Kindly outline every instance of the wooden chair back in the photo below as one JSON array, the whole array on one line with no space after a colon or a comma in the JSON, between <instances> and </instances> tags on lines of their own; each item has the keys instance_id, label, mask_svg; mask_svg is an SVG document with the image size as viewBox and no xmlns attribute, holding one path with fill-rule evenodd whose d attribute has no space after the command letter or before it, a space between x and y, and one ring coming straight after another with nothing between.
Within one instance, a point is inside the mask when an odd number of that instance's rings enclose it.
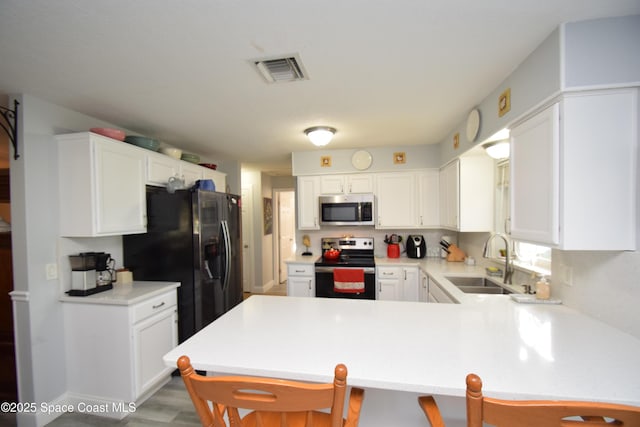
<instances>
[{"instance_id":1,"label":"wooden chair back","mask_svg":"<svg viewBox=\"0 0 640 427\"><path fill-rule=\"evenodd\" d=\"M249 427L354 427L358 425L360 411L365 391L355 387L351 389L346 422L343 418L346 390L347 368L342 364L336 365L333 383L318 384L268 378L235 376L207 377L196 373L187 356L181 356L176 363L203 426L208 427L226 427L225 411L231 427ZM250 410L248 414L241 418L239 408Z\"/></svg>"},{"instance_id":2,"label":"wooden chair back","mask_svg":"<svg viewBox=\"0 0 640 427\"><path fill-rule=\"evenodd\" d=\"M476 374L469 374L466 379L467 388L466 397L468 427L483 427L483 422L499 427L585 427L624 426L628 427L640 426L640 407L616 404L593 402L536 400L518 401L489 398L482 395L482 381Z\"/></svg>"},{"instance_id":3,"label":"wooden chair back","mask_svg":"<svg viewBox=\"0 0 640 427\"><path fill-rule=\"evenodd\" d=\"M570 401L532 400L507 400L484 397L482 393L482 380L475 374L469 374L466 379L466 397L467 427L482 427L488 425L499 427L623 427L640 427L640 407L616 404L593 402ZM431 427L446 427L433 396L420 396L418 400L421 408L425 414Z\"/></svg>"}]
</instances>

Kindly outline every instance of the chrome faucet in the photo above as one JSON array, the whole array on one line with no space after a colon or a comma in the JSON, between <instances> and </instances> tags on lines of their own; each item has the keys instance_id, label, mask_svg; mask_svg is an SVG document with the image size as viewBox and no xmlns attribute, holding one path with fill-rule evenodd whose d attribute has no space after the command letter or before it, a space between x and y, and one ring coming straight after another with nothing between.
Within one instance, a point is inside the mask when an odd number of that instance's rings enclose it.
<instances>
[{"instance_id":1,"label":"chrome faucet","mask_svg":"<svg viewBox=\"0 0 640 427\"><path fill-rule=\"evenodd\" d=\"M496 237L502 238L505 243L505 266L504 270L503 283L508 284L512 284L513 267L510 258L510 251L509 249L510 243L507 237L501 234L491 234L487 240L484 245L483 252L483 257L488 259L489 246L492 240Z\"/></svg>"}]
</instances>

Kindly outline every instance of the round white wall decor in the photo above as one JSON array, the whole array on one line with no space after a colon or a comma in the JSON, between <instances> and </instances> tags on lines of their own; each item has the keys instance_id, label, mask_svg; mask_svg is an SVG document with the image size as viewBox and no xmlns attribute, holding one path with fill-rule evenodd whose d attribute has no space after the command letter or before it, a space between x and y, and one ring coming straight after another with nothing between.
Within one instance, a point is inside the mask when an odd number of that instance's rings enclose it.
<instances>
[{"instance_id":1,"label":"round white wall decor","mask_svg":"<svg viewBox=\"0 0 640 427\"><path fill-rule=\"evenodd\" d=\"M352 164L356 169L361 170L365 170L369 168L372 162L372 155L368 152L363 150L359 150L354 153L352 157Z\"/></svg>"},{"instance_id":2,"label":"round white wall decor","mask_svg":"<svg viewBox=\"0 0 640 427\"><path fill-rule=\"evenodd\" d=\"M478 134L480 123L480 114L478 109L473 109L469 114L467 120L466 136L469 142L474 142Z\"/></svg>"}]
</instances>

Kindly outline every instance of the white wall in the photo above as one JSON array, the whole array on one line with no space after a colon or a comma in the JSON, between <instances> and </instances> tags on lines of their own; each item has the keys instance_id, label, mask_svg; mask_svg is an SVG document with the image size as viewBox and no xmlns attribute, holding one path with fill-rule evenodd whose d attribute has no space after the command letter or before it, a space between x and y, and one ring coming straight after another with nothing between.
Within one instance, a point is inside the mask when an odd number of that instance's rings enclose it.
<instances>
[{"instance_id":1,"label":"white wall","mask_svg":"<svg viewBox=\"0 0 640 427\"><path fill-rule=\"evenodd\" d=\"M18 160L11 159L12 226L14 266L14 309L18 366L19 399L23 402L47 403L59 398L67 391L62 304L58 300L62 289L61 280L45 280L45 264L61 262L59 268L60 278L64 277L67 255L79 247L97 245L110 250L120 246L111 239L104 247L99 241L71 242L61 242L58 237L58 196L57 153L54 135L67 132L84 131L94 126L109 127L113 125L48 103L27 95L17 97L21 104L19 152L21 156ZM42 425L51 418L40 413L36 414L19 414L20 426Z\"/></svg>"},{"instance_id":2,"label":"white wall","mask_svg":"<svg viewBox=\"0 0 640 427\"><path fill-rule=\"evenodd\" d=\"M563 86L568 89L585 87L598 86L604 83L609 86L635 84L640 84L640 56L637 51L640 43L640 15L594 20L570 23L564 24L564 79Z\"/></svg>"},{"instance_id":3,"label":"white wall","mask_svg":"<svg viewBox=\"0 0 640 427\"><path fill-rule=\"evenodd\" d=\"M405 146L368 147L362 149L370 153L372 157L372 164L366 171L357 170L351 163L352 155L360 149L338 150L333 150L326 148L315 149L310 151L293 152L292 156L293 176L352 173L399 171L421 169L440 166L440 149L437 144L431 145ZM394 152L405 152L406 164L394 164L393 159ZM327 167L320 166L322 156L331 156L331 165Z\"/></svg>"},{"instance_id":4,"label":"white wall","mask_svg":"<svg viewBox=\"0 0 640 427\"><path fill-rule=\"evenodd\" d=\"M637 53L640 30L640 15L564 24L550 35L519 67L480 104L481 112L489 112L481 115L483 123L478 141L481 141L524 115L542 101L553 96L562 88L581 89L640 85L640 58ZM640 338L640 319L637 308L640 303L640 252L574 252L553 250L552 259L552 296L562 299L564 304L577 309ZM497 96L506 87L511 87L511 112L498 120L495 113ZM461 147L464 142L464 123L462 123L441 143L443 164L457 154L450 147L450 140L456 131L461 132ZM573 271L573 286L560 286L560 271ZM460 235L466 243L478 246L478 236L466 236ZM635 215L640 215L640 199ZM640 230L640 218L637 217L637 230ZM640 190L640 179L637 175L638 186Z\"/></svg>"}]
</instances>

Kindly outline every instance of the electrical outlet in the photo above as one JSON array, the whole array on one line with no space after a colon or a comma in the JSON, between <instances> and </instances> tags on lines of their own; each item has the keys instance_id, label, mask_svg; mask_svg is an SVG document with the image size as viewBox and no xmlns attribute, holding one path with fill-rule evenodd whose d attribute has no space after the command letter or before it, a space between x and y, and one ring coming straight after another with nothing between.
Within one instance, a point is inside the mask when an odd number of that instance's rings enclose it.
<instances>
[{"instance_id":1,"label":"electrical outlet","mask_svg":"<svg viewBox=\"0 0 640 427\"><path fill-rule=\"evenodd\" d=\"M47 281L48 280L54 280L58 278L58 271L57 264L53 263L47 263L45 267L45 272Z\"/></svg>"},{"instance_id":2,"label":"electrical outlet","mask_svg":"<svg viewBox=\"0 0 640 427\"><path fill-rule=\"evenodd\" d=\"M573 273L572 272L572 267L563 264L559 264L559 276L561 284L565 285L566 286L571 286L573 285L572 280Z\"/></svg>"}]
</instances>

